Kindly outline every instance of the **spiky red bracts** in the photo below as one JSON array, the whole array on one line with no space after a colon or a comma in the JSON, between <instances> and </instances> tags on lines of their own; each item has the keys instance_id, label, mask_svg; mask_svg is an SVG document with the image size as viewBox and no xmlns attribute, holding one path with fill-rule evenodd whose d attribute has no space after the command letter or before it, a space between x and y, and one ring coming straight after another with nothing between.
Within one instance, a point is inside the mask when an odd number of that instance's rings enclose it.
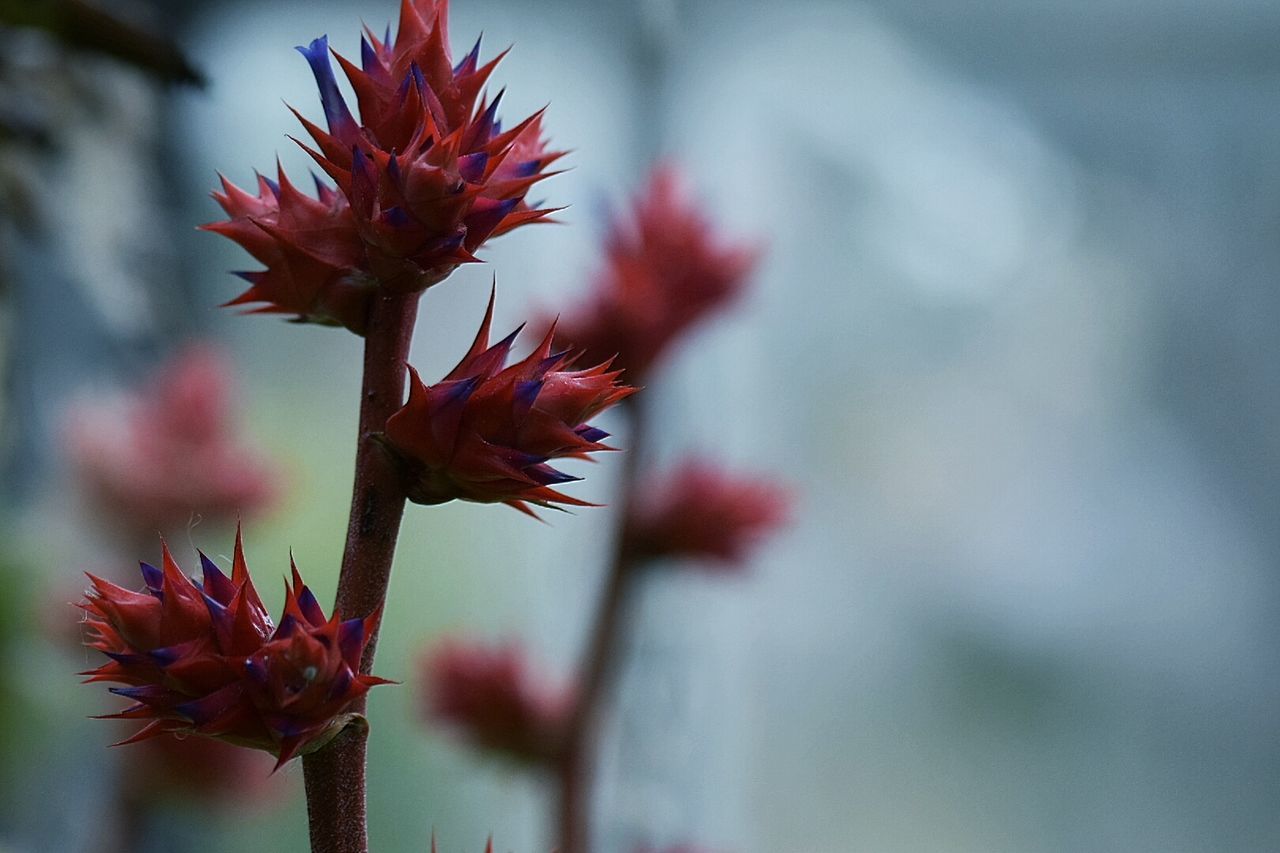
<instances>
[{"instance_id":1,"label":"spiky red bracts","mask_svg":"<svg viewBox=\"0 0 1280 853\"><path fill-rule=\"evenodd\" d=\"M637 390L618 383L619 371L610 369L608 362L584 369L571 370L576 354L551 351L553 329L528 357L507 367L506 360L520 328L493 346L488 345L493 308L492 296L485 318L469 352L441 382L427 387L411 368L409 402L386 422L385 443L403 463L410 501L433 505L455 499L488 503L503 502L529 513L528 502L546 507L588 504L557 491L554 486L577 479L546 464L556 458L582 458L590 453L611 449L601 443L607 434L586 421Z\"/></svg>"},{"instance_id":2,"label":"spiky red bracts","mask_svg":"<svg viewBox=\"0 0 1280 853\"><path fill-rule=\"evenodd\" d=\"M282 173L278 182L260 178L256 197L223 181L223 192L214 195L231 219L205 227L235 240L267 267L263 271L243 274L252 286L231 303L264 303L260 311L289 313L307 321L342 325L363 335L370 296L380 286L414 293L442 280L460 264L477 260L474 254L487 239L549 216L551 209L530 207L524 196L563 152L548 151L541 134L541 111L503 132L497 113L501 93L490 102L481 92L502 55L481 66L478 45L454 66L448 44L448 0L403 0L397 34L380 39L366 29L359 66L333 53L357 95L358 121L338 89L325 36L300 49L311 66L320 90L326 129L297 114L315 146L302 145L337 186L337 193L320 185L314 199L293 188Z\"/></svg>"},{"instance_id":3,"label":"spiky red bracts","mask_svg":"<svg viewBox=\"0 0 1280 853\"><path fill-rule=\"evenodd\" d=\"M294 567L280 624L274 626L251 582L238 533L230 578L201 553L203 580L197 583L182 572L165 546L161 568L141 563L144 590L136 593L92 575L84 604L86 645L105 653L109 661L85 674L88 682L113 682L124 685L110 691L134 701L127 709L103 718L147 721L145 726L122 744L166 734L196 734L267 751L278 757L277 768L294 756L320 748L356 719L346 712L351 703L385 679L358 674L360 656L377 623L378 614L342 621L337 614L328 619Z\"/></svg>"}]
</instances>

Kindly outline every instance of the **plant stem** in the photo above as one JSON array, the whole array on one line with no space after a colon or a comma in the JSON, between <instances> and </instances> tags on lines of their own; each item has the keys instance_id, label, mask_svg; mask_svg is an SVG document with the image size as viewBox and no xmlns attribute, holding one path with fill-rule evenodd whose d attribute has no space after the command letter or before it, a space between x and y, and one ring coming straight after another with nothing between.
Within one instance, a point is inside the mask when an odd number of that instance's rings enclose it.
<instances>
[{"instance_id":1,"label":"plant stem","mask_svg":"<svg viewBox=\"0 0 1280 853\"><path fill-rule=\"evenodd\" d=\"M128 778L116 782L115 788L117 792L113 806L115 814L105 821L105 831L100 831L96 838L95 850L99 853L130 853L137 850L143 849L147 834L148 805L135 788L128 784Z\"/></svg>"},{"instance_id":2,"label":"plant stem","mask_svg":"<svg viewBox=\"0 0 1280 853\"><path fill-rule=\"evenodd\" d=\"M385 601L394 552L406 498L396 465L374 437L383 431L387 419L403 405L408 353L420 294L384 293L375 298L365 338L362 389L352 506L334 610L345 619L362 617L380 609ZM350 726L326 747L303 758L312 853L367 853L366 786L366 727ZM367 674L372 668L377 638L376 630L364 649L360 671ZM363 698L350 710L362 714L366 705Z\"/></svg>"},{"instance_id":3,"label":"plant stem","mask_svg":"<svg viewBox=\"0 0 1280 853\"><path fill-rule=\"evenodd\" d=\"M630 602L640 564L628 546L625 534L626 520L635 496L637 474L644 450L644 414L637 399L633 397L620 409L629 415L628 444L620 477L619 498L615 504L617 521L612 564L604 584L578 674L576 699L570 715L558 768L558 792L557 817L559 853L586 853L591 847L591 797L600 727L607 698L620 662L620 654L629 622Z\"/></svg>"}]
</instances>

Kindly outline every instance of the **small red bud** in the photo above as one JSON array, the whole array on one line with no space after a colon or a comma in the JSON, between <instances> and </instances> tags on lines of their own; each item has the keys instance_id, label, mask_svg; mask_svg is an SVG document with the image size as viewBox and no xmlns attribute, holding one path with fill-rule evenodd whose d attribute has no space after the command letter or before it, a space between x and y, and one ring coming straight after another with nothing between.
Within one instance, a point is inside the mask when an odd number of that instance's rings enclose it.
<instances>
[{"instance_id":1,"label":"small red bud","mask_svg":"<svg viewBox=\"0 0 1280 853\"><path fill-rule=\"evenodd\" d=\"M540 764L552 762L557 757L572 698L568 691L552 689L531 677L522 649L515 645L491 648L458 640L451 640L422 656L424 717L448 725L477 747L502 753L519 761Z\"/></svg>"},{"instance_id":2,"label":"small red bud","mask_svg":"<svg viewBox=\"0 0 1280 853\"><path fill-rule=\"evenodd\" d=\"M227 523L265 508L277 495L281 475L263 456L237 442L232 416L230 370L218 352L200 345L182 351L162 369L145 390L116 400L72 407L65 421L67 448L94 509L120 528L154 536L156 530L173 530L199 517Z\"/></svg>"},{"instance_id":3,"label":"small red bud","mask_svg":"<svg viewBox=\"0 0 1280 853\"><path fill-rule=\"evenodd\" d=\"M692 458L684 462L638 490L638 497L626 520L625 546L641 558L681 558L706 561L709 565L733 568L744 562L753 548L786 522L790 497L786 491L765 478L735 474Z\"/></svg>"},{"instance_id":4,"label":"small red bud","mask_svg":"<svg viewBox=\"0 0 1280 853\"><path fill-rule=\"evenodd\" d=\"M558 326L557 341L582 349L588 362L614 358L615 365L626 370L631 381L640 381L687 329L728 305L739 295L760 254L757 248L744 244L727 244L714 234L706 215L686 198L678 173L670 165L656 169L642 193L635 201L629 217L618 217L612 222L606 241L606 257L588 298L579 310L567 313Z\"/></svg>"}]
</instances>

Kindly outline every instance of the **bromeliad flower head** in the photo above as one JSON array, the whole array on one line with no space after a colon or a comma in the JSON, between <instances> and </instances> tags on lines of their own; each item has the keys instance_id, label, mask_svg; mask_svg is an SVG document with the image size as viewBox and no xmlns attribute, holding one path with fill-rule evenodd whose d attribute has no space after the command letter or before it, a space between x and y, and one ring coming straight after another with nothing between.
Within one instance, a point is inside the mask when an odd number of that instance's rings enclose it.
<instances>
[{"instance_id":1,"label":"bromeliad flower head","mask_svg":"<svg viewBox=\"0 0 1280 853\"><path fill-rule=\"evenodd\" d=\"M441 281L460 264L477 260L474 254L488 238L546 218L553 210L531 206L524 200L531 187L551 174L546 169L564 153L548 151L542 136L540 111L504 132L497 114L501 93L491 101L481 92L502 55L481 66L478 45L454 66L448 43L448 0L402 0L397 36L379 38L366 29L359 66L333 53L356 93L358 121L338 89L325 36L300 49L310 65L319 87L326 128L322 128L295 111L315 146L299 143L337 184L338 192L320 186L316 200L290 189L282 174L278 185L260 178L257 197L224 182L224 192L214 195L232 219L205 227L239 242L268 269L243 275L253 285L232 303L264 302L266 311L293 313L303 320L341 324L362 335L370 288L379 286L414 292Z\"/></svg>"},{"instance_id":2,"label":"bromeliad flower head","mask_svg":"<svg viewBox=\"0 0 1280 853\"><path fill-rule=\"evenodd\" d=\"M113 682L124 685L110 691L134 701L127 709L102 718L147 721L145 726L122 744L166 734L196 734L266 751L278 757L277 768L294 756L319 749L349 724L362 724L362 718L347 709L382 679L358 673L361 655L377 625L378 615L342 621L337 614L328 619L294 567L281 622L274 626L251 582L238 533L230 578L201 553L203 580L199 583L184 575L165 547L161 569L141 563L144 590L136 593L94 576L81 608L86 612L87 645L104 653L110 660L85 674L88 682Z\"/></svg>"},{"instance_id":3,"label":"bromeliad flower head","mask_svg":"<svg viewBox=\"0 0 1280 853\"><path fill-rule=\"evenodd\" d=\"M614 218L607 236L605 262L582 308L561 320L557 339L582 349L591 361L617 356L614 364L627 370L630 378L639 381L687 329L729 303L739 294L760 253L756 247L725 242L715 235L705 215L687 199L677 172L668 165L656 168L628 217Z\"/></svg>"},{"instance_id":4,"label":"bromeliad flower head","mask_svg":"<svg viewBox=\"0 0 1280 853\"><path fill-rule=\"evenodd\" d=\"M66 441L79 477L95 510L121 529L151 536L158 530L172 530L198 516L218 522L229 522L241 514L251 514L266 508L278 493L281 475L262 455L238 442L234 433L230 370L220 355L209 347L197 345L184 350L163 367L145 391L97 404L82 404L69 410L66 422Z\"/></svg>"},{"instance_id":5,"label":"bromeliad flower head","mask_svg":"<svg viewBox=\"0 0 1280 853\"><path fill-rule=\"evenodd\" d=\"M544 170L563 153L547 151L541 132L541 111L503 132L497 114L501 93L490 102L481 92L502 55L483 65L479 64L480 42L455 66L448 45L448 0L402 0L397 37L380 39L366 29L359 66L334 53L357 96L359 124L337 88L326 37L300 49L312 67L320 91L327 131L298 116L318 150L307 149L337 184L349 202L366 248L370 270L385 284L416 291L442 280L459 264L475 260L474 253L488 237L546 217L552 210L531 208L523 199L532 186L549 175Z\"/></svg>"},{"instance_id":6,"label":"bromeliad flower head","mask_svg":"<svg viewBox=\"0 0 1280 853\"><path fill-rule=\"evenodd\" d=\"M363 335L376 282L362 268L364 253L347 200L317 180L317 198L311 198L292 184L280 167L276 181L259 175L257 196L222 178L222 191L212 195L230 218L201 227L237 242L266 268L262 271L237 273L251 286L226 305L264 304L248 313L293 313L297 321L342 326Z\"/></svg>"},{"instance_id":7,"label":"bromeliad flower head","mask_svg":"<svg viewBox=\"0 0 1280 853\"><path fill-rule=\"evenodd\" d=\"M625 548L641 559L687 558L730 567L741 565L752 549L787 521L790 497L786 491L760 477L738 475L693 458L685 461L656 482L641 488L625 522Z\"/></svg>"},{"instance_id":8,"label":"bromeliad flower head","mask_svg":"<svg viewBox=\"0 0 1280 853\"><path fill-rule=\"evenodd\" d=\"M475 747L502 753L519 761L535 764L552 763L558 755L573 698L568 691L552 689L540 683L531 675L522 650L515 644L494 648L459 640L451 640L423 655L421 662L423 678L422 710L424 718L452 727Z\"/></svg>"},{"instance_id":9,"label":"bromeliad flower head","mask_svg":"<svg viewBox=\"0 0 1280 853\"><path fill-rule=\"evenodd\" d=\"M427 387L412 368L408 403L387 421L384 442L402 462L409 498L417 503L435 504L457 499L486 503L504 502L532 515L528 503L553 508L558 504L588 506L552 487L577 479L546 464L556 458L585 458L589 453L612 449L601 443L607 434L586 421L637 390L618 383L619 372L606 362L587 369L573 370L574 353L550 351L554 328L527 358L506 367L509 352L520 328L493 346L488 344L494 304L492 295L485 318L468 354L441 382Z\"/></svg>"}]
</instances>

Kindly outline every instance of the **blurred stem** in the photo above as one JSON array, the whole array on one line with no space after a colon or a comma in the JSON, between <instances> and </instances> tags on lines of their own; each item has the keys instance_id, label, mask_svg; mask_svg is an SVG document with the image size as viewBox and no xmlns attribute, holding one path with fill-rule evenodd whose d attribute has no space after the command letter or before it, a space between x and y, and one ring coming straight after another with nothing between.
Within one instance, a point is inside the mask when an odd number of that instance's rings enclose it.
<instances>
[{"instance_id":1,"label":"blurred stem","mask_svg":"<svg viewBox=\"0 0 1280 853\"><path fill-rule=\"evenodd\" d=\"M362 389L353 496L347 538L334 609L344 619L362 617L381 609L385 602L394 552L406 498L397 467L376 440L389 417L403 405L408 355L420 293L385 293L374 301L365 339ZM328 746L303 758L312 853L364 853L368 851L366 805L366 758L367 726L350 726ZM376 627L361 659L361 673L371 672L377 640ZM350 710L363 714L366 705L363 698Z\"/></svg>"},{"instance_id":2,"label":"blurred stem","mask_svg":"<svg viewBox=\"0 0 1280 853\"><path fill-rule=\"evenodd\" d=\"M557 818L559 853L585 853L590 849L592 793L600 730L607 699L619 667L623 641L629 625L630 605L640 564L627 546L625 532L628 515L635 497L637 474L644 454L645 414L638 399L633 397L620 409L628 415L628 446L625 451L616 508L616 524L613 560L602 591L578 673L576 698L569 719L558 767L558 793Z\"/></svg>"},{"instance_id":3,"label":"blurred stem","mask_svg":"<svg viewBox=\"0 0 1280 853\"><path fill-rule=\"evenodd\" d=\"M106 821L107 831L99 833L96 838L97 843L94 849L99 853L129 853L145 849L146 830L149 806L126 777L117 781L114 787L117 793L113 805L113 813Z\"/></svg>"}]
</instances>

